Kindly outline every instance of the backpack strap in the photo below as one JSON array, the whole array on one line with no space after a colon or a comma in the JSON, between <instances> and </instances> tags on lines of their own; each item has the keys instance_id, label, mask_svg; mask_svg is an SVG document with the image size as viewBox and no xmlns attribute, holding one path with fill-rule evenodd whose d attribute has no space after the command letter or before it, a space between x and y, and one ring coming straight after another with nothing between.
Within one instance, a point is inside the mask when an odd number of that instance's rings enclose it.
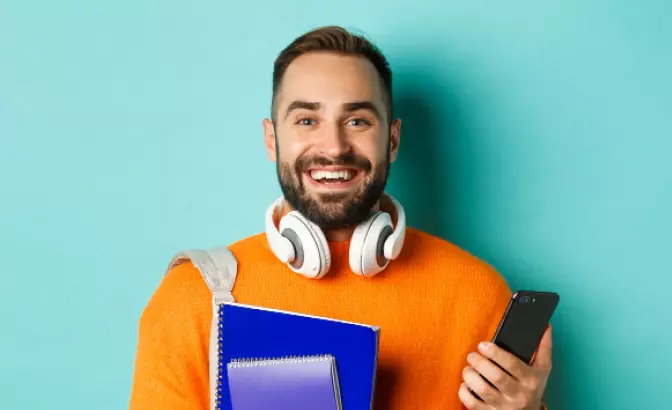
<instances>
[{"instance_id":1,"label":"backpack strap","mask_svg":"<svg viewBox=\"0 0 672 410\"><path fill-rule=\"evenodd\" d=\"M209 350L209 364L210 408L215 410L218 396L217 390L218 370L218 339L219 335L218 316L218 305L224 302L235 302L232 292L237 273L237 261L233 255L227 247L219 247L206 250L185 250L175 255L169 264L168 271L186 262L191 262L200 272L212 293L212 315Z\"/></svg>"}]
</instances>

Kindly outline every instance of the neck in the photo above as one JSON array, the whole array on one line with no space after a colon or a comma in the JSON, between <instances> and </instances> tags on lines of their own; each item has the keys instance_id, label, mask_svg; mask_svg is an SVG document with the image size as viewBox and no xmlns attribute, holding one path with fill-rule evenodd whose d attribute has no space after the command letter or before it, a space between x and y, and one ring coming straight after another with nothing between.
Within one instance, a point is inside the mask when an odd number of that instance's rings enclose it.
<instances>
[{"instance_id":1,"label":"neck","mask_svg":"<svg viewBox=\"0 0 672 410\"><path fill-rule=\"evenodd\" d=\"M328 242L333 243L344 242L348 240L352 235L355 229L350 227L344 227L346 228L327 229L323 229L324 234Z\"/></svg>"},{"instance_id":2,"label":"neck","mask_svg":"<svg viewBox=\"0 0 672 410\"><path fill-rule=\"evenodd\" d=\"M354 232L355 226L347 227L331 229L325 229L321 227L328 242L343 242L349 240ZM393 208L390 201L384 193L383 195L375 204L372 209L374 211L381 209L387 210ZM285 201L283 207L281 215L285 214L292 210L289 204Z\"/></svg>"}]
</instances>

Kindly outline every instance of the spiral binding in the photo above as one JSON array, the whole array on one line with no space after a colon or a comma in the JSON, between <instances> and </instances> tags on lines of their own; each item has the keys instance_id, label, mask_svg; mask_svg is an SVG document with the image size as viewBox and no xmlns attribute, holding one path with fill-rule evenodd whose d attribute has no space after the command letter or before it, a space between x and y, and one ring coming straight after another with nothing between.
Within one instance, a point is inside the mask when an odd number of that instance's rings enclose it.
<instances>
[{"instance_id":1,"label":"spiral binding","mask_svg":"<svg viewBox=\"0 0 672 410\"><path fill-rule=\"evenodd\" d=\"M290 364L312 362L319 362L332 360L333 356L326 354L321 355L299 356L287 356L268 358L252 358L232 359L228 366L230 368L250 367L283 364Z\"/></svg>"},{"instance_id":2,"label":"spiral binding","mask_svg":"<svg viewBox=\"0 0 672 410\"><path fill-rule=\"evenodd\" d=\"M224 304L220 304L218 308L217 342L217 377L216 402L216 408L221 408L223 398L224 380L224 373L226 370L226 366L224 362L222 346L223 336L222 336L224 309Z\"/></svg>"}]
</instances>

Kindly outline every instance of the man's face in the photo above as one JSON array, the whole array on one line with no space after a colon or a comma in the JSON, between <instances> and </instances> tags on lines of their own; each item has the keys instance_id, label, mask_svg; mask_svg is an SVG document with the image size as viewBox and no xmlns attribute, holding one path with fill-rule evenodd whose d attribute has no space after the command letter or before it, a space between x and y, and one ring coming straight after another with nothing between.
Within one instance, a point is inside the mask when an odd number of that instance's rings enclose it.
<instances>
[{"instance_id":1,"label":"man's face","mask_svg":"<svg viewBox=\"0 0 672 410\"><path fill-rule=\"evenodd\" d=\"M394 161L399 141L399 120L390 125L387 119L386 98L382 83L374 66L364 58L326 53L309 53L294 60L287 69L276 97L275 112L276 126L268 120L264 121L266 147L269 158L277 163L277 172L282 191L289 205L322 228L339 228L356 224L364 219L381 196L386 184L390 162Z\"/></svg>"}]
</instances>

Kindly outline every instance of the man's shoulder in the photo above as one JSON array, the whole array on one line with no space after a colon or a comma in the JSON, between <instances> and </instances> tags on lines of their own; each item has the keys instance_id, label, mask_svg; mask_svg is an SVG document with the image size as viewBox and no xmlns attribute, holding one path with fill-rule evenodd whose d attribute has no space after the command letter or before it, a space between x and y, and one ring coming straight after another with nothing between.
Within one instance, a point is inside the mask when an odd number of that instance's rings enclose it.
<instances>
[{"instance_id":1,"label":"man's shoulder","mask_svg":"<svg viewBox=\"0 0 672 410\"><path fill-rule=\"evenodd\" d=\"M480 287L486 284L501 288L508 289L508 285L503 277L491 264L448 240L413 227L408 227L406 234L406 239L402 256L414 265L436 272L440 275L449 274L452 278L467 282L472 282Z\"/></svg>"},{"instance_id":2,"label":"man's shoulder","mask_svg":"<svg viewBox=\"0 0 672 410\"><path fill-rule=\"evenodd\" d=\"M489 264L465 249L446 239L419 229L412 227L407 227L404 249L407 257L413 258L417 260L445 261L455 263L470 265L475 265L490 268Z\"/></svg>"},{"instance_id":3,"label":"man's shoulder","mask_svg":"<svg viewBox=\"0 0 672 410\"><path fill-rule=\"evenodd\" d=\"M197 268L191 262L184 262L169 269L161 279L159 284L152 294L142 313L140 320L142 327L149 329L159 327L173 327L186 320L196 317L203 318L211 312L210 305L211 296L209 288Z\"/></svg>"},{"instance_id":4,"label":"man's shoulder","mask_svg":"<svg viewBox=\"0 0 672 410\"><path fill-rule=\"evenodd\" d=\"M275 261L274 256L267 241L265 233L258 233L238 240L228 245L228 248L239 263L248 263L252 261L260 263L266 263Z\"/></svg>"},{"instance_id":5,"label":"man's shoulder","mask_svg":"<svg viewBox=\"0 0 672 410\"><path fill-rule=\"evenodd\" d=\"M263 231L237 240L229 244L228 247L231 251L241 252L249 250L259 250L259 248L267 248L267 244L266 235Z\"/></svg>"}]
</instances>

